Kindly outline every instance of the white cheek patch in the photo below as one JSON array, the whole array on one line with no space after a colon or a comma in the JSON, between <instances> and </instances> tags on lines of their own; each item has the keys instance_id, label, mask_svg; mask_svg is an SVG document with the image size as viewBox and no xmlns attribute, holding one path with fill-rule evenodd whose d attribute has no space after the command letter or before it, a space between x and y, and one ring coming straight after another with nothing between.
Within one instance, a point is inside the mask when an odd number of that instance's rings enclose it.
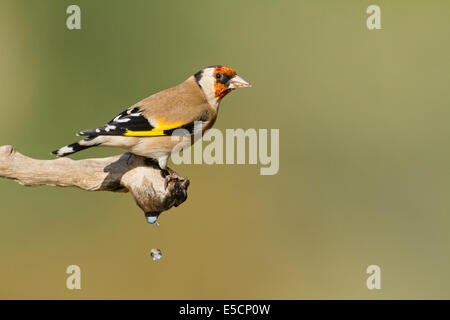
<instances>
[{"instance_id":1,"label":"white cheek patch","mask_svg":"<svg viewBox=\"0 0 450 320\"><path fill-rule=\"evenodd\" d=\"M218 101L218 99L215 95L215 90L214 86L215 80L213 75L214 69L215 68L208 68L203 71L202 77L199 82L200 85L208 101L211 105L217 105Z\"/></svg>"}]
</instances>

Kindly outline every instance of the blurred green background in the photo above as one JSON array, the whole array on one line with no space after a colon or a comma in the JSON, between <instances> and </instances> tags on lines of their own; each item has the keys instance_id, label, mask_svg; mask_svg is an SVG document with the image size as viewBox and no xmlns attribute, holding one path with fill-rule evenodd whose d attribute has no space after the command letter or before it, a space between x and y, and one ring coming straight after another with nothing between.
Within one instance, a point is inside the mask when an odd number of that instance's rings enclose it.
<instances>
[{"instance_id":1,"label":"blurred green background","mask_svg":"<svg viewBox=\"0 0 450 320\"><path fill-rule=\"evenodd\" d=\"M75 140L74 132L101 125L143 97L179 83L203 67L214 64L228 64L253 85L253 89L234 92L223 100L216 128L280 128L280 174L262 177L256 165L182 165L172 167L192 180L187 202L161 215L159 227L148 225L130 195L50 187L26 188L10 180L0 180L1 208L0 241L0 298L59 299L371 299L450 298L449 172L450 62L450 3L446 1L323 1L174 1L2 0L0 7L0 106L1 110L0 145L10 144L23 153L34 158L51 159L50 151ZM78 264L82 271L82 291L68 291L65 286L67 265ZM81 6L82 30L69 31L66 27L66 7L72 3ZM366 8L373 3L381 6L382 30L369 31L366 27ZM366 289L366 267L374 263L382 267L381 291ZM76 154L75 159L119 154L118 150L98 149ZM156 247L163 249L163 260L153 263L148 251Z\"/></svg>"}]
</instances>

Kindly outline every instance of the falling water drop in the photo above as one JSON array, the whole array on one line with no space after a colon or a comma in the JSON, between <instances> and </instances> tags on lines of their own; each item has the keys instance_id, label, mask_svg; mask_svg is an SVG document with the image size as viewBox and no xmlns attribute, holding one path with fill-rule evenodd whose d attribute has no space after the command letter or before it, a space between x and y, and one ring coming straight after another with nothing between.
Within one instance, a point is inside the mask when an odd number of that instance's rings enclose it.
<instances>
[{"instance_id":1,"label":"falling water drop","mask_svg":"<svg viewBox=\"0 0 450 320\"><path fill-rule=\"evenodd\" d=\"M150 253L154 261L160 260L162 257L162 253L160 249L156 248L152 249L151 249Z\"/></svg>"}]
</instances>

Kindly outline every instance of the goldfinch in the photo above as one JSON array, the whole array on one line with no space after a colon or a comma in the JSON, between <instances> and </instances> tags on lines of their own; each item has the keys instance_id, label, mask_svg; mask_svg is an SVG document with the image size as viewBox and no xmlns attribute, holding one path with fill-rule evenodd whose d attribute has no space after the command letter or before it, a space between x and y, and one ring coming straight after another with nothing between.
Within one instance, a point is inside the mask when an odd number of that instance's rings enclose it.
<instances>
[{"instance_id":1,"label":"goldfinch","mask_svg":"<svg viewBox=\"0 0 450 320\"><path fill-rule=\"evenodd\" d=\"M251 87L251 85L239 76L232 68L216 65L201 70L180 84L152 95L140 101L118 115L104 126L79 132L77 136L86 136L86 138L51 152L60 158L85 149L99 146L120 148L135 154L156 160L161 169L166 169L169 157L173 149L182 141L183 137L174 138L177 129L182 129L192 137L182 148L186 147L195 142L194 136L196 124L201 123L200 136L215 124L220 102L228 93L235 89Z\"/></svg>"}]
</instances>

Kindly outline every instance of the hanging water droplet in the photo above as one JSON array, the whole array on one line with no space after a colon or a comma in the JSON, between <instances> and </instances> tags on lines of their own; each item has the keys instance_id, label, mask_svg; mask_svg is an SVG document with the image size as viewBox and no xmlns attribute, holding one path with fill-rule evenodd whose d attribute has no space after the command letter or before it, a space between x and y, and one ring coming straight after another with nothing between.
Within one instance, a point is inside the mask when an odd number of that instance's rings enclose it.
<instances>
[{"instance_id":1,"label":"hanging water droplet","mask_svg":"<svg viewBox=\"0 0 450 320\"><path fill-rule=\"evenodd\" d=\"M151 224L155 224L153 223L157 222L158 217L156 216L147 216L147 222ZM159 225L159 223L156 224Z\"/></svg>"},{"instance_id":2,"label":"hanging water droplet","mask_svg":"<svg viewBox=\"0 0 450 320\"><path fill-rule=\"evenodd\" d=\"M157 224L157 226L159 226L159 222L158 224L157 221L158 218L160 214L160 212L152 211L150 212L146 212L145 215L147 222L151 224L155 224L156 222Z\"/></svg>"},{"instance_id":3,"label":"hanging water droplet","mask_svg":"<svg viewBox=\"0 0 450 320\"><path fill-rule=\"evenodd\" d=\"M154 261L160 260L162 257L162 253L160 249L156 248L152 249L151 249L150 253Z\"/></svg>"}]
</instances>

